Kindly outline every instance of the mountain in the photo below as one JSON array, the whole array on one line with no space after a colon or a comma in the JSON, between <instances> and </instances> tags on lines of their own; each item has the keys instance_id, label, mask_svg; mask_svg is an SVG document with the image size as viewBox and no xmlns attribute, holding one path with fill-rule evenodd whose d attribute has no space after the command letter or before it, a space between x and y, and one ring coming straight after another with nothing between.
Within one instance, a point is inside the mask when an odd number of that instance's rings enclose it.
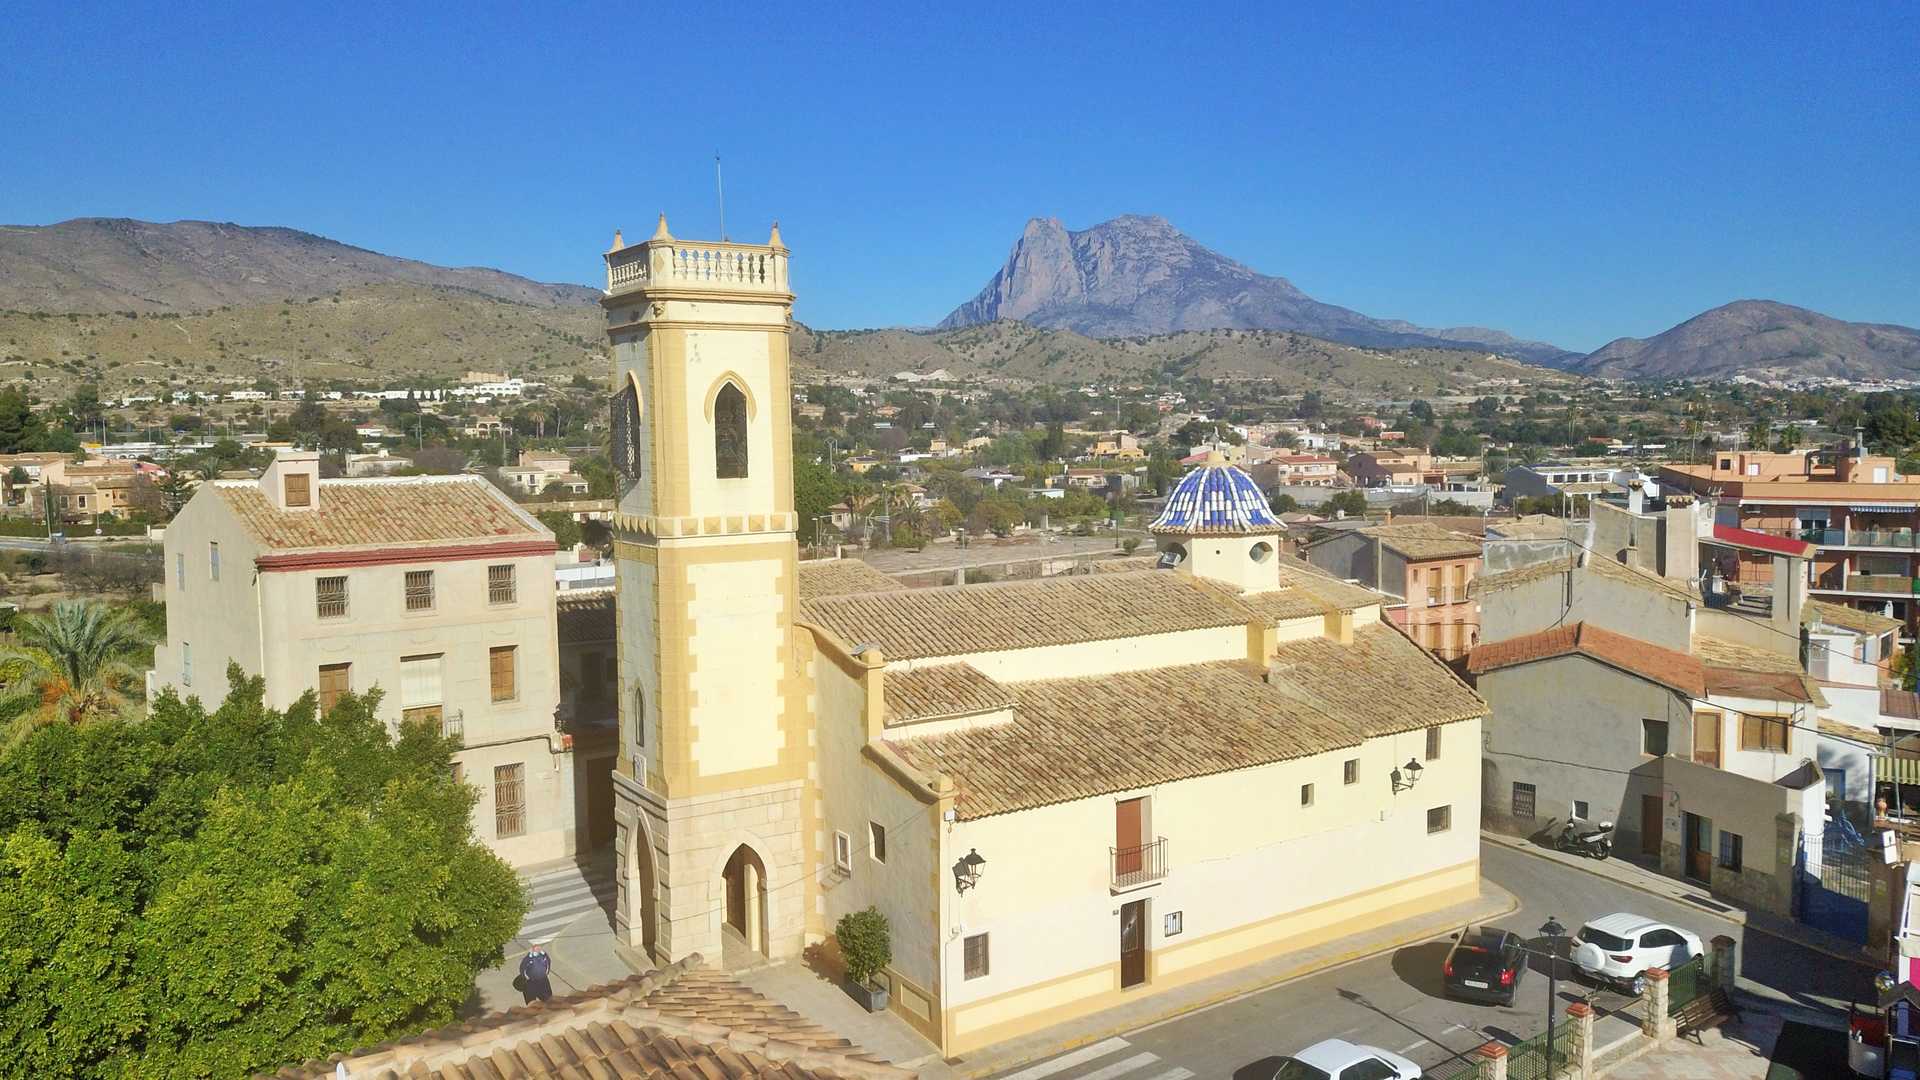
<instances>
[{"instance_id":1,"label":"mountain","mask_svg":"<svg viewBox=\"0 0 1920 1080\"><path fill-rule=\"evenodd\" d=\"M1566 366L1569 371L1600 377L1716 379L1744 375L1757 378L1797 379L1815 377L1867 380L1886 378L1920 378L1920 330L1896 325L1846 322L1800 307L1764 300L1742 300L1711 309L1649 339L1621 338Z\"/></svg>"},{"instance_id":2,"label":"mountain","mask_svg":"<svg viewBox=\"0 0 1920 1080\"><path fill-rule=\"evenodd\" d=\"M1217 329L1286 330L1353 345L1372 347L1430 347L1480 349L1543 363L1574 354L1551 344L1520 340L1500 331L1474 327L1431 329L1398 320L1381 320L1311 298L1284 278L1263 275L1199 244L1159 216L1126 215L1078 232L1067 231L1058 219L1030 219L1004 265L974 298L953 311L937 328L945 330L1010 319L1098 338L1120 338Z\"/></svg>"},{"instance_id":3,"label":"mountain","mask_svg":"<svg viewBox=\"0 0 1920 1080\"><path fill-rule=\"evenodd\" d=\"M0 310L60 312L195 312L226 306L315 297L354 286L401 284L467 291L500 300L548 308L595 304L600 292L584 286L542 283L488 268L446 268L372 252L295 229L197 221L158 223L112 218L82 218L45 226L0 226Z\"/></svg>"}]
</instances>

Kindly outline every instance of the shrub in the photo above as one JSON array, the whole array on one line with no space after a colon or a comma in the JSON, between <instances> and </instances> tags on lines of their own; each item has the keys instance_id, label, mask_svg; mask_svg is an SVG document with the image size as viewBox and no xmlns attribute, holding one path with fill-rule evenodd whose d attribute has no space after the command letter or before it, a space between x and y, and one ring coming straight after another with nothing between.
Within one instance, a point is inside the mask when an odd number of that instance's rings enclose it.
<instances>
[{"instance_id":1,"label":"shrub","mask_svg":"<svg viewBox=\"0 0 1920 1080\"><path fill-rule=\"evenodd\" d=\"M891 962L890 929L886 917L871 905L868 909L843 916L836 927L835 936L850 978L859 986L870 985L873 976Z\"/></svg>"}]
</instances>

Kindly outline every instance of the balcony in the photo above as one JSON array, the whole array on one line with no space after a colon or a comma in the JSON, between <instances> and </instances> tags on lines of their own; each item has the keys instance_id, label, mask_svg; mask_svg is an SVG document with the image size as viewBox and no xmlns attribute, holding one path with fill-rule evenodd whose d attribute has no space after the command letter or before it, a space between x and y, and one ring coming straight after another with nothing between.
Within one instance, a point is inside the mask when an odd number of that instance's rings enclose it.
<instances>
[{"instance_id":1,"label":"balcony","mask_svg":"<svg viewBox=\"0 0 1920 1080\"><path fill-rule=\"evenodd\" d=\"M1124 848L1110 848L1110 872L1111 886L1115 891L1138 887L1163 879L1167 873L1167 840L1163 837L1140 846Z\"/></svg>"},{"instance_id":2,"label":"balcony","mask_svg":"<svg viewBox=\"0 0 1920 1080\"><path fill-rule=\"evenodd\" d=\"M1768 535L1787 537L1800 540L1823 547L1879 548L1904 551L1920 551L1920 539L1912 528L1864 528L1844 529L1812 527L1783 529L1777 528L1758 528L1741 524L1743 529Z\"/></svg>"},{"instance_id":3,"label":"balcony","mask_svg":"<svg viewBox=\"0 0 1920 1080\"><path fill-rule=\"evenodd\" d=\"M1915 578L1904 575L1870 574L1846 574L1843 584L1838 574L1827 574L1822 576L1814 589L1860 593L1911 595L1920 594Z\"/></svg>"}]
</instances>

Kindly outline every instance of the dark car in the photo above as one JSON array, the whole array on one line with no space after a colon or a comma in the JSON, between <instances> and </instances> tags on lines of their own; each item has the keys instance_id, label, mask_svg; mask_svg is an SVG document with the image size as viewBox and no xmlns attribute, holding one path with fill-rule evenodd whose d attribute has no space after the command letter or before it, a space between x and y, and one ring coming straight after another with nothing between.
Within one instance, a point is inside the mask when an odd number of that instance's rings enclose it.
<instances>
[{"instance_id":1,"label":"dark car","mask_svg":"<svg viewBox=\"0 0 1920 1080\"><path fill-rule=\"evenodd\" d=\"M1494 927L1468 928L1458 936L1443 962L1443 983L1446 996L1460 999L1512 1005L1527 965L1524 941L1519 935Z\"/></svg>"}]
</instances>

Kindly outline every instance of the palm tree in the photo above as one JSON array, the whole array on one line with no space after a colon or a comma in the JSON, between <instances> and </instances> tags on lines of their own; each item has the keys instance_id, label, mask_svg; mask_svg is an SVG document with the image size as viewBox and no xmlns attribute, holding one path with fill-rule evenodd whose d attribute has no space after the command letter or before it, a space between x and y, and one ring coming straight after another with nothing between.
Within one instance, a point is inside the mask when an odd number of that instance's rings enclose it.
<instances>
[{"instance_id":1,"label":"palm tree","mask_svg":"<svg viewBox=\"0 0 1920 1080\"><path fill-rule=\"evenodd\" d=\"M146 630L125 611L96 602L62 601L47 612L23 616L16 623L14 645L0 651L0 726L0 744L15 744L38 725L55 722L84 723L120 712L126 705L141 676L128 659L149 641Z\"/></svg>"}]
</instances>

